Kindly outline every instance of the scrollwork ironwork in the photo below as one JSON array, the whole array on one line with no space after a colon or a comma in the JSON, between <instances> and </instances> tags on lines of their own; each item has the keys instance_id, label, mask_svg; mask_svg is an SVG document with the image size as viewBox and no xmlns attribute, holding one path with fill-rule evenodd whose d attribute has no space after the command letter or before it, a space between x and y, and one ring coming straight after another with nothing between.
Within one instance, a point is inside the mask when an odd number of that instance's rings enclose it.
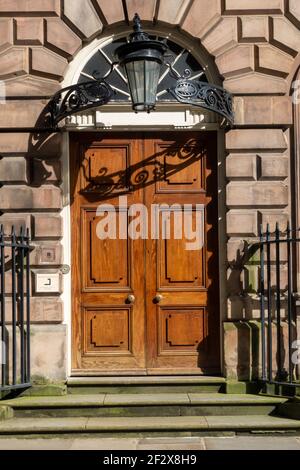
<instances>
[{"instance_id":1,"label":"scrollwork ironwork","mask_svg":"<svg viewBox=\"0 0 300 470\"><path fill-rule=\"evenodd\" d=\"M114 97L115 92L108 82L107 79L117 65L114 61L108 71L103 77L99 78L99 72L94 72L93 76L94 80L76 84L63 89L57 92L50 101L48 107L51 123L51 127L55 129L60 121L68 116L87 109L101 106L108 103ZM178 102L207 109L216 113L224 117L231 125L234 120L232 101L232 95L220 86L192 79L190 70L186 69L181 77L166 58L171 55L165 54L165 64L168 68L170 77L176 81L173 87L167 90L174 98Z\"/></svg>"},{"instance_id":2,"label":"scrollwork ironwork","mask_svg":"<svg viewBox=\"0 0 300 470\"><path fill-rule=\"evenodd\" d=\"M234 119L232 101L232 95L224 89L216 85L205 82L190 80L186 72L185 75L177 80L176 85L168 90L176 100L182 103L200 107L207 109L223 116L232 124Z\"/></svg>"},{"instance_id":3,"label":"scrollwork ironwork","mask_svg":"<svg viewBox=\"0 0 300 470\"><path fill-rule=\"evenodd\" d=\"M61 90L54 95L48 106L51 118L51 125L55 128L61 120L72 114L94 107L101 106L109 102L114 94L113 90L105 80L99 79L100 80L89 81L67 87Z\"/></svg>"}]
</instances>

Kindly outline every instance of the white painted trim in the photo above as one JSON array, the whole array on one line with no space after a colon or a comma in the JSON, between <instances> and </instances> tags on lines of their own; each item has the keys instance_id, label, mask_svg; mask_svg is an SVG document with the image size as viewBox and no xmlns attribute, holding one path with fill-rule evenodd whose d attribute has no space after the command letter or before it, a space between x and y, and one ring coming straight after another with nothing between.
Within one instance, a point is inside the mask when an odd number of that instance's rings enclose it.
<instances>
[{"instance_id":1,"label":"white painted trim","mask_svg":"<svg viewBox=\"0 0 300 470\"><path fill-rule=\"evenodd\" d=\"M219 129L219 120L214 113L203 109L186 105L163 104L157 105L157 110L150 115L146 113L133 113L131 106L116 104L106 105L106 106L87 110L73 115L66 119L64 128L72 131L95 130L117 130L121 131L140 130L186 130L190 129L197 130L215 130Z\"/></svg>"},{"instance_id":2,"label":"white painted trim","mask_svg":"<svg viewBox=\"0 0 300 470\"><path fill-rule=\"evenodd\" d=\"M65 131L62 135L62 184L61 186L63 198L63 209L61 214L63 221L63 237L62 241L63 249L63 264L67 265L71 268L71 225L70 202L70 183L69 160L69 133ZM67 274L63 274L63 292L61 299L63 303L64 323L67 327L67 356L66 360L67 368L67 376L70 376L71 372L71 360L72 338L71 330L72 326L72 318L71 311L72 307L71 290L71 271Z\"/></svg>"}]
</instances>

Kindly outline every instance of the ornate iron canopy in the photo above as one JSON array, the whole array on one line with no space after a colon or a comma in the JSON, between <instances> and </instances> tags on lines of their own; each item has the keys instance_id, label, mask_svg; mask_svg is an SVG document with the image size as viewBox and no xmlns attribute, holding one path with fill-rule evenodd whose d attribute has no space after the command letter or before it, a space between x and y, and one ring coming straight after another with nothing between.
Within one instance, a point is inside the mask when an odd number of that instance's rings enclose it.
<instances>
[{"instance_id":1,"label":"ornate iron canopy","mask_svg":"<svg viewBox=\"0 0 300 470\"><path fill-rule=\"evenodd\" d=\"M174 65L183 53L182 51L174 61L174 48L166 41L162 41L151 37L141 29L140 18L136 13L134 20L134 31L130 36L129 41L123 41L114 52L114 57L117 56L117 60L111 60L103 54L109 65L109 69L105 75L101 76L99 69L90 73L82 72L82 76L91 80L81 82L58 91L49 102L48 109L51 121L50 126L55 129L60 121L68 116L87 109L101 106L119 97L120 93L131 99L134 112L143 111L149 112L155 108L155 103L162 94L178 102L207 109L221 115L229 124L233 123L232 95L221 87L204 81L194 80L202 75L206 78L203 70L193 75L189 67L178 72ZM123 91L116 81L121 78L127 84L130 93Z\"/></svg>"}]
</instances>

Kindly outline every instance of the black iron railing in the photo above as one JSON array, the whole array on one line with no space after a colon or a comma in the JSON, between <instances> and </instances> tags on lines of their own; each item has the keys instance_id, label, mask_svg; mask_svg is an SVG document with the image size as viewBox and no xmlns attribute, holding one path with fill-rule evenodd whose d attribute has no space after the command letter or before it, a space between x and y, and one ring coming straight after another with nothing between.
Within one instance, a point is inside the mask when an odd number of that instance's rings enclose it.
<instances>
[{"instance_id":1,"label":"black iron railing","mask_svg":"<svg viewBox=\"0 0 300 470\"><path fill-rule=\"evenodd\" d=\"M30 258L30 244L29 231L24 232L22 227L17 234L13 226L10 236L6 235L2 226L0 226L0 308L1 348L0 360L1 366L1 372L0 391L7 391L26 387L30 386Z\"/></svg>"},{"instance_id":2,"label":"black iron railing","mask_svg":"<svg viewBox=\"0 0 300 470\"><path fill-rule=\"evenodd\" d=\"M281 385L295 385L299 384L297 375L299 366L297 362L299 347L297 343L296 307L297 295L297 269L300 246L299 230L292 230L289 223L284 231L280 231L278 223L272 234L268 224L264 233L261 226L259 246L260 254L260 272L259 277L261 332L261 378L263 382Z\"/></svg>"}]
</instances>

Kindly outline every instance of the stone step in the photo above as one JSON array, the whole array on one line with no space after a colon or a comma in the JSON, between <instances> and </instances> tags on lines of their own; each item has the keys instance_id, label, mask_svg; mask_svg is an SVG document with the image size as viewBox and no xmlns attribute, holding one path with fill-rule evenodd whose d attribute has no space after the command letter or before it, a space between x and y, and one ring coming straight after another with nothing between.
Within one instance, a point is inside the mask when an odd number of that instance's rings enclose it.
<instances>
[{"instance_id":1,"label":"stone step","mask_svg":"<svg viewBox=\"0 0 300 470\"><path fill-rule=\"evenodd\" d=\"M135 437L135 438L151 436L190 436L229 435L246 433L259 434L289 434L300 435L300 421L270 416L253 415L251 416L184 416L166 417L162 419L158 416L138 418L134 417L127 417L79 418L14 418L0 422L0 437L7 436L19 436L34 437L63 436L67 437L74 434L84 436L90 435L108 437Z\"/></svg>"},{"instance_id":2,"label":"stone step","mask_svg":"<svg viewBox=\"0 0 300 470\"><path fill-rule=\"evenodd\" d=\"M136 417L159 416L196 416L247 415L268 415L276 412L277 408L287 401L283 398L251 395L242 395L191 393L160 393L144 394L125 394L67 395L59 397L23 397L11 400L6 400L1 403L7 407L13 408L15 417L102 417Z\"/></svg>"},{"instance_id":3,"label":"stone step","mask_svg":"<svg viewBox=\"0 0 300 470\"><path fill-rule=\"evenodd\" d=\"M201 393L217 393L224 389L227 381L222 377L198 376L192 376L122 376L118 377L114 376L100 377L72 377L67 380L68 393L73 394L84 394L107 393L113 394L130 393L179 393L181 392L186 393L190 392Z\"/></svg>"}]
</instances>

